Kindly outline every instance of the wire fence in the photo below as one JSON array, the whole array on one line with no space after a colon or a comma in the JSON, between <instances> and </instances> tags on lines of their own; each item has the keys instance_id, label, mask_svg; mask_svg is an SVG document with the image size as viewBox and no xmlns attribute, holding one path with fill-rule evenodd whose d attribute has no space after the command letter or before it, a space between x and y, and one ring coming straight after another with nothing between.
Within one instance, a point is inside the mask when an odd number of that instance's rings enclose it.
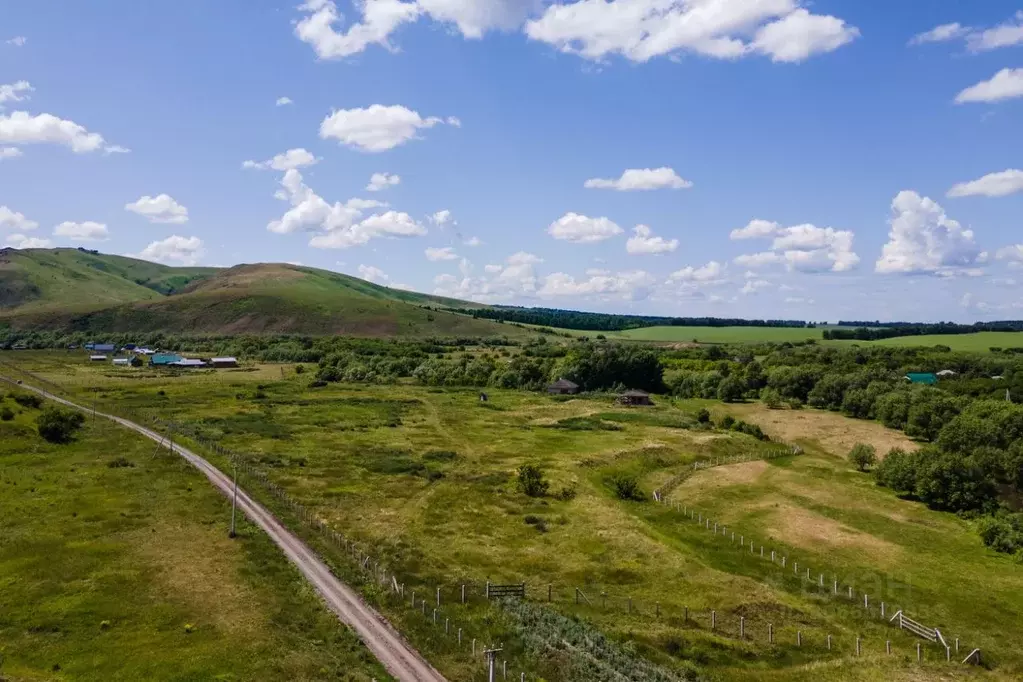
<instances>
[{"instance_id":1,"label":"wire fence","mask_svg":"<svg viewBox=\"0 0 1023 682\"><path fill-rule=\"evenodd\" d=\"M428 586L407 584L398 572L389 568L386 549L372 542L333 529L312 510L295 499L260 466L257 456L240 454L216 442L191 425L167 421L146 412L96 399L90 406L95 414L101 405L102 412L147 425L166 434L169 444L182 437L221 457L243 476L247 476L273 497L277 504L327 545L364 579L379 587L391 605L400 605L415 613L449 639L451 646L485 666L484 651L496 644L473 636L462 608L491 603L491 582L458 577L453 582ZM530 585L523 583L526 599L532 602L554 604L582 613L615 613L633 617L651 617L679 629L701 630L713 636L824 655L862 655L883 649L886 655L894 654L891 640L867 642L862 636L841 638L800 623L775 622L714 609L693 610L686 606L672 611L658 602L642 604L628 596L614 595L593 585L557 587L552 583ZM655 499L719 539L726 540L743 552L760 558L785 571L791 566L793 574L820 593L857 603L861 598L864 614L887 622L890 615L905 613L854 589L832 576L829 586L825 576L777 551L747 537L693 509L667 500L665 491L678 486L682 479L673 486L662 486L655 494ZM684 472L686 478L705 468L803 454L799 446L787 446L786 451L715 459L698 462ZM68 395L64 386L7 363L0 364L25 376L54 393ZM960 653L960 639L947 644L942 637L943 649L941 658L951 662L953 652ZM508 679L509 660L498 661L499 679ZM925 651L917 641L915 654L918 661L925 660ZM965 662L979 661L979 651L973 650ZM520 670L520 681L537 679ZM344 581L344 575L328 562L336 576Z\"/></svg>"}]
</instances>

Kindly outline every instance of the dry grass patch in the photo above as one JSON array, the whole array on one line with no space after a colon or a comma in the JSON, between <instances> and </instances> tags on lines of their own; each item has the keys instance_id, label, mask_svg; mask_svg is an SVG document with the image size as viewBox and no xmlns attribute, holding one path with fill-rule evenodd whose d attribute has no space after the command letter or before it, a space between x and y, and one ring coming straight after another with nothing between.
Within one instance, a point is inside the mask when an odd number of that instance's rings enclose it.
<instances>
[{"instance_id":1,"label":"dry grass patch","mask_svg":"<svg viewBox=\"0 0 1023 682\"><path fill-rule=\"evenodd\" d=\"M757 482L770 466L764 461L752 461L738 464L726 465L700 470L681 484L677 490L698 496L706 492L739 485L749 485Z\"/></svg>"},{"instance_id":2,"label":"dry grass patch","mask_svg":"<svg viewBox=\"0 0 1023 682\"><path fill-rule=\"evenodd\" d=\"M154 526L155 532L141 533L134 543L140 562L155 573L154 590L159 592L157 601L185 603L189 611L208 619L219 630L230 635L252 635L262 630L266 623L264 617L253 605L261 602L240 577L241 557L233 542L227 535L204 530L197 533L195 525L185 526L167 522Z\"/></svg>"},{"instance_id":3,"label":"dry grass patch","mask_svg":"<svg viewBox=\"0 0 1023 682\"><path fill-rule=\"evenodd\" d=\"M732 414L759 425L773 439L791 443L810 440L815 441L827 452L844 458L857 443L864 443L874 446L881 458L890 450L896 448L912 451L918 449L919 445L907 437L904 433L887 428L876 422L849 418L839 414L810 409L792 410L770 410L758 403L723 407Z\"/></svg>"},{"instance_id":4,"label":"dry grass patch","mask_svg":"<svg viewBox=\"0 0 1023 682\"><path fill-rule=\"evenodd\" d=\"M790 544L810 550L818 551L822 545L838 549L851 549L863 551L873 560L891 564L902 556L902 548L894 544L870 535L808 510L785 502L776 500L763 502L755 507L769 510L764 529L773 536Z\"/></svg>"}]
</instances>

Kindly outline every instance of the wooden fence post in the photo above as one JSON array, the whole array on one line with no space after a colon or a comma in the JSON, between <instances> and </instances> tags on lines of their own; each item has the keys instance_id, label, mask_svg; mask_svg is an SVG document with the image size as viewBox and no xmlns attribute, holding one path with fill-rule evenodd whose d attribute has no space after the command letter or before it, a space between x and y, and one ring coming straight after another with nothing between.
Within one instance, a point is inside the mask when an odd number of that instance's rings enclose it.
<instances>
[{"instance_id":1,"label":"wooden fence post","mask_svg":"<svg viewBox=\"0 0 1023 682\"><path fill-rule=\"evenodd\" d=\"M800 630L797 630L797 647L801 647L802 643L802 634Z\"/></svg>"},{"instance_id":2,"label":"wooden fence post","mask_svg":"<svg viewBox=\"0 0 1023 682\"><path fill-rule=\"evenodd\" d=\"M773 644L774 639L773 636L773 624L768 624L768 640L769 644Z\"/></svg>"},{"instance_id":3,"label":"wooden fence post","mask_svg":"<svg viewBox=\"0 0 1023 682\"><path fill-rule=\"evenodd\" d=\"M856 655L859 656L861 655L861 638L857 635L856 642Z\"/></svg>"},{"instance_id":4,"label":"wooden fence post","mask_svg":"<svg viewBox=\"0 0 1023 682\"><path fill-rule=\"evenodd\" d=\"M917 655L917 660L919 663L922 659L921 645L918 641L916 645Z\"/></svg>"},{"instance_id":5,"label":"wooden fence post","mask_svg":"<svg viewBox=\"0 0 1023 682\"><path fill-rule=\"evenodd\" d=\"M832 637L829 633L829 635L827 635L827 649L830 651L832 648Z\"/></svg>"},{"instance_id":6,"label":"wooden fence post","mask_svg":"<svg viewBox=\"0 0 1023 682\"><path fill-rule=\"evenodd\" d=\"M714 630L716 629L716 611L712 610L711 613L711 629Z\"/></svg>"},{"instance_id":7,"label":"wooden fence post","mask_svg":"<svg viewBox=\"0 0 1023 682\"><path fill-rule=\"evenodd\" d=\"M466 598L466 593L465 586L463 583L461 586L461 603L465 604Z\"/></svg>"},{"instance_id":8,"label":"wooden fence post","mask_svg":"<svg viewBox=\"0 0 1023 682\"><path fill-rule=\"evenodd\" d=\"M886 654L889 655L891 654L891 644L890 640L886 640Z\"/></svg>"},{"instance_id":9,"label":"wooden fence post","mask_svg":"<svg viewBox=\"0 0 1023 682\"><path fill-rule=\"evenodd\" d=\"M739 632L740 639L744 639L744 617L740 616L740 634Z\"/></svg>"}]
</instances>

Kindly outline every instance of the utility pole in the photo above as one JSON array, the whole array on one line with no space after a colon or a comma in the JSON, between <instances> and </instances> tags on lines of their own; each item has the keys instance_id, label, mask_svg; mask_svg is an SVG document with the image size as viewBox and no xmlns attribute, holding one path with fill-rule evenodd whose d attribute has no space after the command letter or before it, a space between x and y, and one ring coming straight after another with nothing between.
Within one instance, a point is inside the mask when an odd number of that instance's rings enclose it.
<instances>
[{"instance_id":1,"label":"utility pole","mask_svg":"<svg viewBox=\"0 0 1023 682\"><path fill-rule=\"evenodd\" d=\"M229 535L230 538L236 538L236 513L238 489L238 474L237 463L234 469L234 480L233 493L232 506L231 523Z\"/></svg>"},{"instance_id":2,"label":"utility pole","mask_svg":"<svg viewBox=\"0 0 1023 682\"><path fill-rule=\"evenodd\" d=\"M496 679L495 674L495 670L496 654L503 650L500 648L493 648L484 650L483 654L487 657L488 663L488 682L495 682Z\"/></svg>"}]
</instances>

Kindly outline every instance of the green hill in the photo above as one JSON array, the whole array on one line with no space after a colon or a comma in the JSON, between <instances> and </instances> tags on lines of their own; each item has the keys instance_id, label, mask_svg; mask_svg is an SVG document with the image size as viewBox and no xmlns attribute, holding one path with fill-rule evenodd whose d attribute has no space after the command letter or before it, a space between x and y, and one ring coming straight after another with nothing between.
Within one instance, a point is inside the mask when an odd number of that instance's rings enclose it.
<instances>
[{"instance_id":1,"label":"green hill","mask_svg":"<svg viewBox=\"0 0 1023 682\"><path fill-rule=\"evenodd\" d=\"M241 265L230 268L175 268L129 258L75 249L6 250L0 251L0 323L19 329L54 329L95 332L162 331L177 333L281 333L334 334L374 337L472 336L521 335L528 333L517 327L426 308L473 306L462 301L384 287L357 278L318 269L280 264Z\"/></svg>"},{"instance_id":2,"label":"green hill","mask_svg":"<svg viewBox=\"0 0 1023 682\"><path fill-rule=\"evenodd\" d=\"M21 311L50 309L79 310L93 309L114 304L158 299L181 290L194 281L218 273L216 268L175 268L140 260L79 249L62 249L0 250L0 311L14 309Z\"/></svg>"}]
</instances>

